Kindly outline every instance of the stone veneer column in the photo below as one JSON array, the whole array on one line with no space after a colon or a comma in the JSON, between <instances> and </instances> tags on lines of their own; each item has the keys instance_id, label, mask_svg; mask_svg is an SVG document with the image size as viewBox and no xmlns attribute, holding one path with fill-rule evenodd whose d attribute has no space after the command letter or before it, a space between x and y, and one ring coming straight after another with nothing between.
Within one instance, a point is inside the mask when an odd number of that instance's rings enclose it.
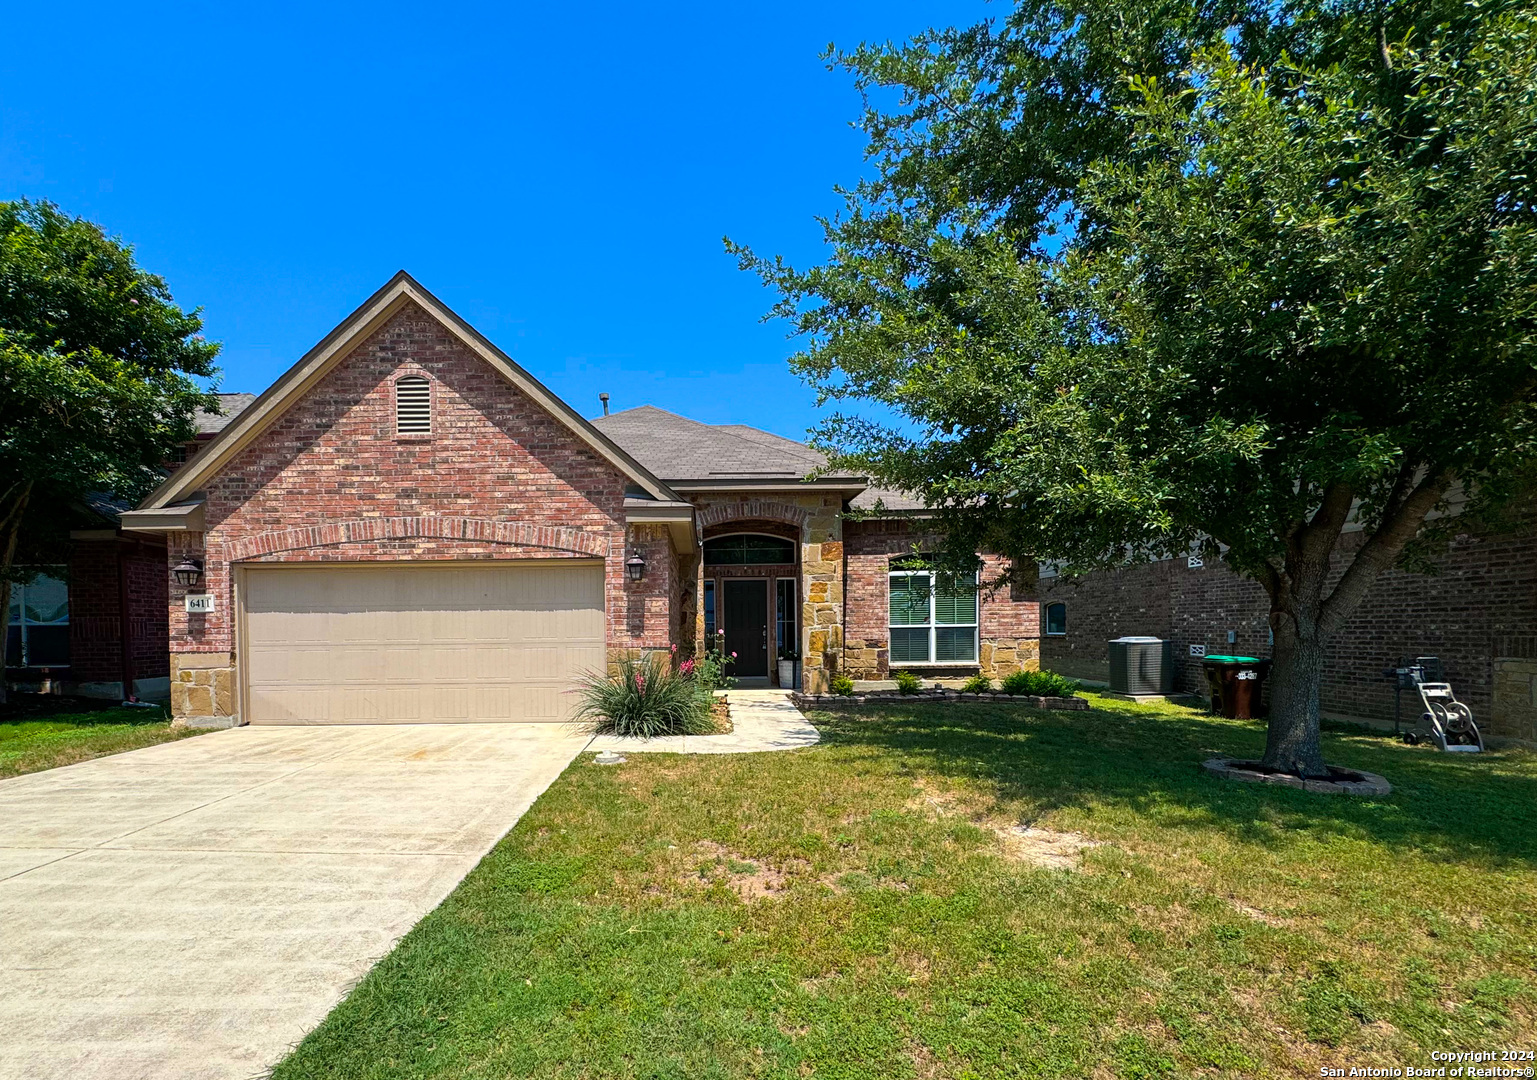
<instances>
[{"instance_id":1,"label":"stone veneer column","mask_svg":"<svg viewBox=\"0 0 1537 1080\"><path fill-rule=\"evenodd\" d=\"M802 690L809 693L824 693L830 690L831 679L840 671L843 645L844 565L841 500L834 496L823 496L810 509L810 516L802 531Z\"/></svg>"}]
</instances>

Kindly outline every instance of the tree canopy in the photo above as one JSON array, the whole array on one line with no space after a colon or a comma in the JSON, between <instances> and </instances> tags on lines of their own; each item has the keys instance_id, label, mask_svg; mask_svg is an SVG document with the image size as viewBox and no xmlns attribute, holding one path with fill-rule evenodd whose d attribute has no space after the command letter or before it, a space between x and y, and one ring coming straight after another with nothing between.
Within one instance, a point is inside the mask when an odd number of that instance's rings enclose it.
<instances>
[{"instance_id":1,"label":"tree canopy","mask_svg":"<svg viewBox=\"0 0 1537 1080\"><path fill-rule=\"evenodd\" d=\"M196 380L213 378L219 345L202 339L200 316L176 306L163 279L137 267L132 249L91 222L69 216L51 203L22 200L0 204L0 611L6 608L11 583L33 573L36 560L63 561L68 529L83 502L96 495L134 502L165 478L165 465L177 448L193 438L196 410L216 407L216 400Z\"/></svg>"},{"instance_id":2,"label":"tree canopy","mask_svg":"<svg viewBox=\"0 0 1537 1080\"><path fill-rule=\"evenodd\" d=\"M865 112L875 176L847 192L843 215L823 222L831 253L824 265L802 270L734 249L783 294L776 311L810 339L793 363L825 400L870 399L895 409L916 432L836 413L817 434L835 462L926 498L958 555L985 546L1019 558L1054 559L1072 573L1203 547L1268 589L1277 646L1270 763L1317 773L1317 673L1324 645L1385 567L1415 557L1430 513L1455 497L1463 520L1490 515L1529 477L1537 441L1537 279L1537 40L1532 12L1515 4L1172 5L1023 2L1003 25L933 32L905 46L864 47L836 57L867 91L900 94L896 108ZM1347 519L1365 527L1366 543L1333 579L1329 568Z\"/></svg>"}]
</instances>

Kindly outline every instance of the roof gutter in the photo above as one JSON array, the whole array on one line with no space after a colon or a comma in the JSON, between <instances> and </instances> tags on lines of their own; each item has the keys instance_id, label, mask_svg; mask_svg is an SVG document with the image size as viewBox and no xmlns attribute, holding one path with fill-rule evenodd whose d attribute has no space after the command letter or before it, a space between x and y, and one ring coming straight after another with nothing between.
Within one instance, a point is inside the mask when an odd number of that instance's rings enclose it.
<instances>
[{"instance_id":1,"label":"roof gutter","mask_svg":"<svg viewBox=\"0 0 1537 1080\"><path fill-rule=\"evenodd\" d=\"M809 491L826 491L861 492L869 486L864 478L850 477L807 481L790 478L751 478L708 480L668 480L664 483L677 492L724 492L744 490L786 492Z\"/></svg>"}]
</instances>

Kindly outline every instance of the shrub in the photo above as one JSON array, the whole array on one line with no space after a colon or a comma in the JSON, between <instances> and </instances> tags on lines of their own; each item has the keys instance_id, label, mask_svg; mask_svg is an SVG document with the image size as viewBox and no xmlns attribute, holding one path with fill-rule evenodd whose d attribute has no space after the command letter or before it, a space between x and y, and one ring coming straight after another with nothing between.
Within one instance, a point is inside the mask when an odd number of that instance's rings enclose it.
<instances>
[{"instance_id":1,"label":"shrub","mask_svg":"<svg viewBox=\"0 0 1537 1080\"><path fill-rule=\"evenodd\" d=\"M1002 680L1001 688L1006 694L1055 697L1070 697L1080 688L1078 682L1053 672L1045 671L1026 671L1022 670L1010 674Z\"/></svg>"},{"instance_id":2,"label":"shrub","mask_svg":"<svg viewBox=\"0 0 1537 1080\"><path fill-rule=\"evenodd\" d=\"M832 692L836 695L841 696L852 696L854 693L854 683L852 679L846 676L838 676L833 678L831 685Z\"/></svg>"},{"instance_id":3,"label":"shrub","mask_svg":"<svg viewBox=\"0 0 1537 1080\"><path fill-rule=\"evenodd\" d=\"M669 657L653 653L640 661L622 660L615 675L591 673L584 677L578 691L581 701L576 713L577 721L593 733L644 738L688 734L707 734L714 730L710 715L711 693L697 673L690 675L673 671Z\"/></svg>"},{"instance_id":4,"label":"shrub","mask_svg":"<svg viewBox=\"0 0 1537 1080\"><path fill-rule=\"evenodd\" d=\"M923 682L916 674L906 671L895 672L895 679L899 692L903 694L916 694L923 689Z\"/></svg>"},{"instance_id":5,"label":"shrub","mask_svg":"<svg viewBox=\"0 0 1537 1080\"><path fill-rule=\"evenodd\" d=\"M970 677L961 688L964 693L984 693L991 692L993 688L991 678L979 674Z\"/></svg>"}]
</instances>

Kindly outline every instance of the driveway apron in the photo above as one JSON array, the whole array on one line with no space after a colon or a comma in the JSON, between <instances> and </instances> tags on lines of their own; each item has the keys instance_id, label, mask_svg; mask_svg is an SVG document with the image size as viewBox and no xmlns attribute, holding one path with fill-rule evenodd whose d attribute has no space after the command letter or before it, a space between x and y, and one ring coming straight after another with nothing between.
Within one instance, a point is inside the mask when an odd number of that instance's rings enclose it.
<instances>
[{"instance_id":1,"label":"driveway apron","mask_svg":"<svg viewBox=\"0 0 1537 1080\"><path fill-rule=\"evenodd\" d=\"M0 1079L244 1078L261 1075L322 1019L368 969L475 866L589 740L560 725L455 725L239 728L0 782Z\"/></svg>"}]
</instances>

